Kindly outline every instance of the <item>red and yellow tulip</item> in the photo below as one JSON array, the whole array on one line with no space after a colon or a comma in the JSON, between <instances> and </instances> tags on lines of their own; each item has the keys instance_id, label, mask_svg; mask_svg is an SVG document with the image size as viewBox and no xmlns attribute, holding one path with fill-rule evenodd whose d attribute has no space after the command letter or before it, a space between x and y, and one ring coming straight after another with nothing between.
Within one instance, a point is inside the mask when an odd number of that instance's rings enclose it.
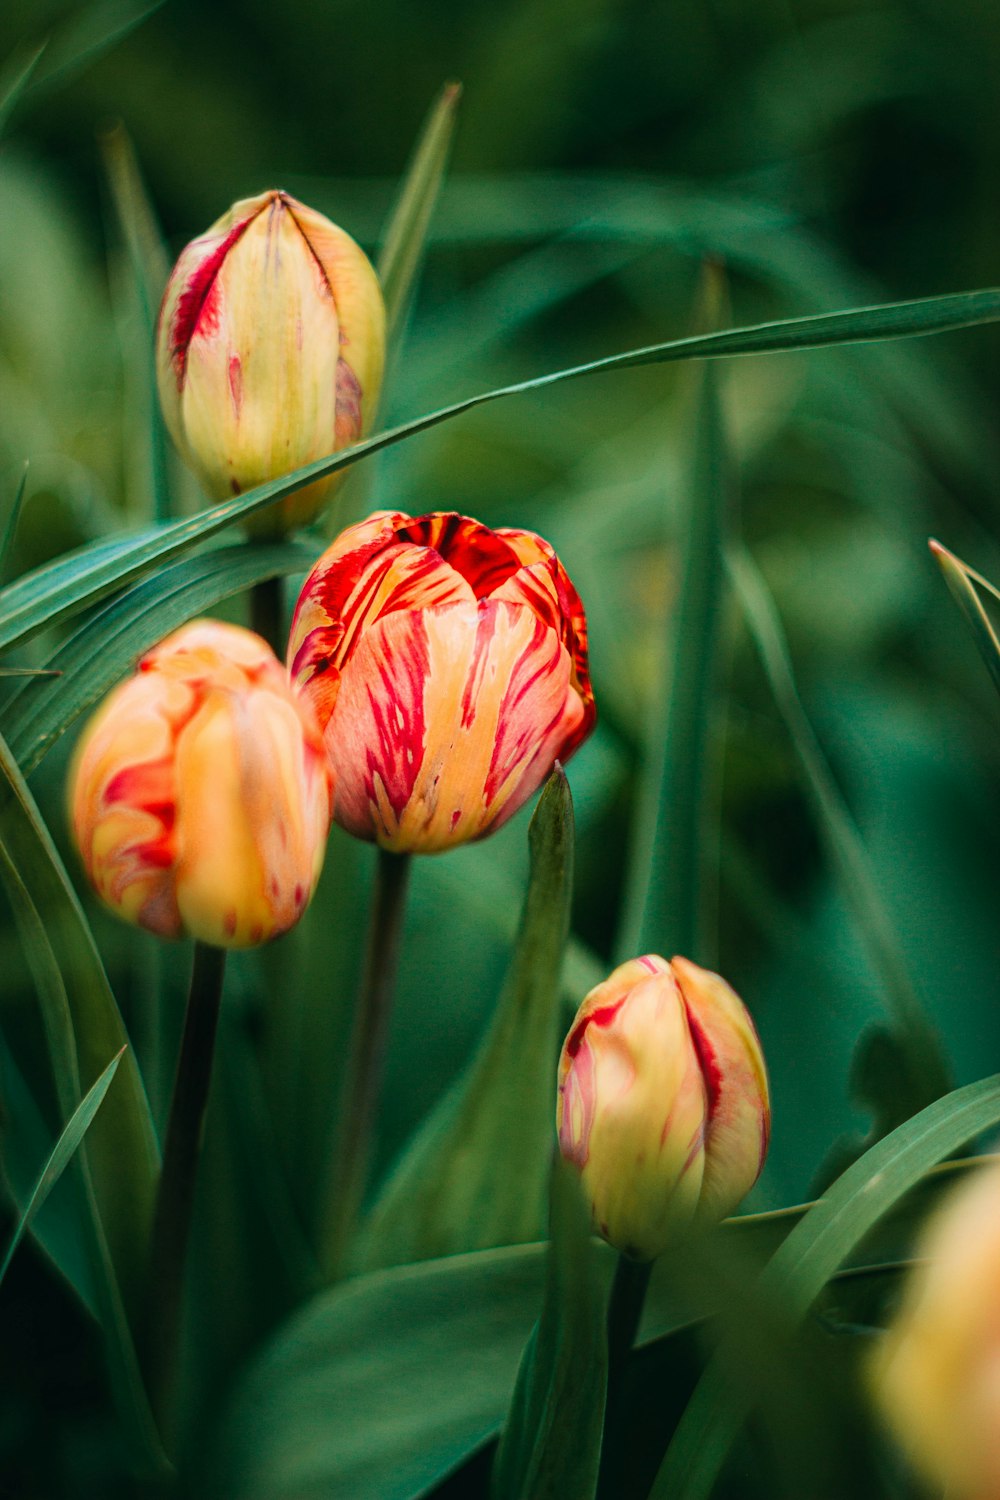
<instances>
[{"instance_id":1,"label":"red and yellow tulip","mask_svg":"<svg viewBox=\"0 0 1000 1500\"><path fill-rule=\"evenodd\" d=\"M168 283L160 312L157 346L158 387L166 423L181 454L213 499L229 498L354 443L371 424L381 384L385 347L385 317L379 281L365 254L342 229L284 192L271 191L239 202L182 252ZM279 531L311 519L325 499L337 475L300 490L250 525L258 531Z\"/></svg>"},{"instance_id":2,"label":"red and yellow tulip","mask_svg":"<svg viewBox=\"0 0 1000 1500\"><path fill-rule=\"evenodd\" d=\"M760 1045L746 1006L722 978L684 959L647 955L623 964L585 997L562 1049L558 1075L557 1131L562 1156L578 1169L596 1229L614 1246L636 1259L650 1259L661 1253L692 1224L716 1221L732 1211L757 1179L766 1155L770 1124L769 1089Z\"/></svg>"},{"instance_id":3,"label":"red and yellow tulip","mask_svg":"<svg viewBox=\"0 0 1000 1500\"><path fill-rule=\"evenodd\" d=\"M100 897L119 916L166 938L188 935L220 947L246 947L276 936L293 926L307 906L322 865L330 818L331 776L313 711L290 687L284 669L261 637L235 626L203 619L181 628L141 659L134 675L112 691L86 727L76 751L70 778L70 820L88 877Z\"/></svg>"},{"instance_id":4,"label":"red and yellow tulip","mask_svg":"<svg viewBox=\"0 0 1000 1500\"><path fill-rule=\"evenodd\" d=\"M553 548L534 533L508 528L493 530L458 513L438 512L414 518L399 512L381 512L346 530L318 562L304 585L293 619L288 661L293 679L316 708L336 778L335 818L346 830L396 852L441 850L482 836L504 823L542 783L557 759L566 761L592 729L596 713L587 670L586 627L582 604Z\"/></svg>"}]
</instances>

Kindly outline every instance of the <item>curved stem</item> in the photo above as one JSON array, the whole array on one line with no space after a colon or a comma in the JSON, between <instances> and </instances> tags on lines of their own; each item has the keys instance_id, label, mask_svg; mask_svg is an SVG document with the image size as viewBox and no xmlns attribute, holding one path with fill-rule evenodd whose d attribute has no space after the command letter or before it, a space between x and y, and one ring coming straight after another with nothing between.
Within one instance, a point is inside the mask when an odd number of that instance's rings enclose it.
<instances>
[{"instance_id":1,"label":"curved stem","mask_svg":"<svg viewBox=\"0 0 1000 1500\"><path fill-rule=\"evenodd\" d=\"M370 1156L372 1131L381 1087L386 1037L398 963L410 861L410 856L380 849L360 998L356 1012L338 1116L338 1122L321 1210L321 1260L325 1275L332 1280L339 1273L355 1227L364 1192Z\"/></svg>"},{"instance_id":2,"label":"curved stem","mask_svg":"<svg viewBox=\"0 0 1000 1500\"><path fill-rule=\"evenodd\" d=\"M169 1431L179 1343L184 1268L192 1214L196 1174L200 1154L224 975L226 951L200 942L195 945L192 974L182 1040L173 1089L154 1221L150 1268L150 1301L149 1350L155 1406L161 1425Z\"/></svg>"}]
</instances>

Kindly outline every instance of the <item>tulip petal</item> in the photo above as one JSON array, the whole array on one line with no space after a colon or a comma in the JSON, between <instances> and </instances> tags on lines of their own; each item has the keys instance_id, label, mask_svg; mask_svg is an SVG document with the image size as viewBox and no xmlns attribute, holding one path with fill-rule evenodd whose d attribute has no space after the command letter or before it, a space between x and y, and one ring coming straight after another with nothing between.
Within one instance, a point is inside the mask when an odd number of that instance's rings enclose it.
<instances>
[{"instance_id":1,"label":"tulip petal","mask_svg":"<svg viewBox=\"0 0 1000 1500\"><path fill-rule=\"evenodd\" d=\"M358 642L343 671L336 706L326 730L328 750L337 780L336 817L348 830L395 850L434 850L479 837L511 816L539 785L566 742L575 736L584 709L570 684L571 662L557 635L528 609L487 599L416 612L385 614Z\"/></svg>"}]
</instances>

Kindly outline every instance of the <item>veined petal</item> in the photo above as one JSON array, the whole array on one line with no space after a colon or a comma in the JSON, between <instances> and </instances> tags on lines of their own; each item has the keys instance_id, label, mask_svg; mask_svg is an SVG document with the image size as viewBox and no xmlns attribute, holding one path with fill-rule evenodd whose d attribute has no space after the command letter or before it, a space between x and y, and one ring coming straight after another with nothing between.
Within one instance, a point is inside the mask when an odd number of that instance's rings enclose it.
<instances>
[{"instance_id":1,"label":"veined petal","mask_svg":"<svg viewBox=\"0 0 1000 1500\"><path fill-rule=\"evenodd\" d=\"M327 745L337 781L336 818L349 830L395 850L435 850L480 836L509 817L537 787L568 737L574 736L583 710L570 684L571 662L557 635L528 610L500 602L482 601L383 617L362 636L343 671L336 707L327 727Z\"/></svg>"}]
</instances>

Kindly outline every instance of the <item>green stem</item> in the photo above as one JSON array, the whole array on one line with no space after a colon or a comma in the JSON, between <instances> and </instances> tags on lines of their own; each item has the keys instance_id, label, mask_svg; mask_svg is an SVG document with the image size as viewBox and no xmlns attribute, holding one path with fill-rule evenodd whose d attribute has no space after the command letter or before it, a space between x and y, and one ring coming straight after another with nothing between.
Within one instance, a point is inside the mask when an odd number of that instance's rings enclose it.
<instances>
[{"instance_id":1,"label":"green stem","mask_svg":"<svg viewBox=\"0 0 1000 1500\"><path fill-rule=\"evenodd\" d=\"M639 1262L619 1254L608 1306L608 1378L600 1472L599 1496L611 1496L617 1492L626 1437L625 1424L627 1409L625 1398L625 1381L629 1357L636 1340L652 1269L653 1262Z\"/></svg>"},{"instance_id":2,"label":"green stem","mask_svg":"<svg viewBox=\"0 0 1000 1500\"><path fill-rule=\"evenodd\" d=\"M194 1198L195 1179L201 1148L224 975L226 951L200 942L195 945L190 989L172 1097L154 1221L151 1258L149 1352L152 1363L154 1399L162 1429L170 1427L179 1343L184 1269Z\"/></svg>"},{"instance_id":3,"label":"green stem","mask_svg":"<svg viewBox=\"0 0 1000 1500\"><path fill-rule=\"evenodd\" d=\"M252 587L250 595L250 610L251 628L271 646L280 661L284 660L286 648L286 628L284 602L284 578L280 575L259 582Z\"/></svg>"},{"instance_id":4,"label":"green stem","mask_svg":"<svg viewBox=\"0 0 1000 1500\"><path fill-rule=\"evenodd\" d=\"M381 1085L386 1037L398 965L410 856L380 849L359 1005L356 1012L331 1159L322 1206L321 1259L325 1275L332 1280L339 1274L357 1222L367 1177L373 1128Z\"/></svg>"}]
</instances>

